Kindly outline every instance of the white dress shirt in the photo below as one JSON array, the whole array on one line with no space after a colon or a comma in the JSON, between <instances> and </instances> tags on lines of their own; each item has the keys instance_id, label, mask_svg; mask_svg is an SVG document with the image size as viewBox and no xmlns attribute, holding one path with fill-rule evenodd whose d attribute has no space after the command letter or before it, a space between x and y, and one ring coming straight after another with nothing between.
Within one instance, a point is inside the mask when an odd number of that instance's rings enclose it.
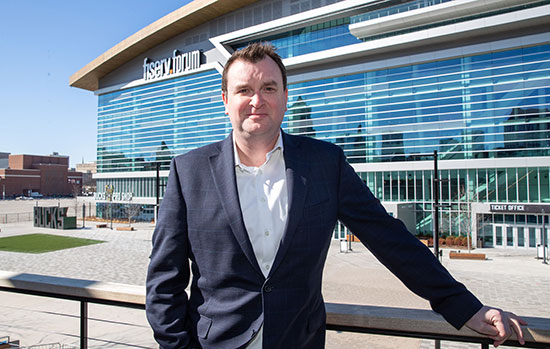
<instances>
[{"instance_id":1,"label":"white dress shirt","mask_svg":"<svg viewBox=\"0 0 550 349\"><path fill-rule=\"evenodd\" d=\"M266 160L260 167L249 167L240 162L235 142L233 142L235 157L235 167L240 206L243 215L244 223L258 263L265 277L269 274L279 247L286 223L288 214L288 194L286 182L286 172L283 151L282 137L279 133L279 138L272 150L266 154ZM262 349L262 342L263 326L249 345L248 349Z\"/></svg>"}]
</instances>

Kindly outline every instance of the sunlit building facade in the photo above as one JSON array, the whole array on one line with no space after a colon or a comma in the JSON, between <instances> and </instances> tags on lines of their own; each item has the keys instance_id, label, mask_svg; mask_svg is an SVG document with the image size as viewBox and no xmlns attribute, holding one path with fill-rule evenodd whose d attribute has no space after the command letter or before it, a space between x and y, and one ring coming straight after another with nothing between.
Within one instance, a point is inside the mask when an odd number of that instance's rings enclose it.
<instances>
[{"instance_id":1,"label":"sunlit building facade","mask_svg":"<svg viewBox=\"0 0 550 349\"><path fill-rule=\"evenodd\" d=\"M440 231L447 235L471 235L475 245L532 249L542 243L544 213L550 212L550 1L495 0L335 1L326 0L220 1L209 3L200 0L192 2L117 45L71 77L71 85L93 91L98 97L97 189L99 213L111 202L120 205L130 201L144 205L143 218L153 218L157 193L161 199L172 157L227 137L231 127L221 100L221 70L230 53L253 41L272 41L288 69L289 92L288 109L283 130L339 144L358 173L393 216L400 218L417 235L431 235L433 230L434 150L438 153L440 208ZM107 185L114 187L115 197L108 197L100 192ZM339 223L334 232L337 239L347 231Z\"/></svg>"}]
</instances>

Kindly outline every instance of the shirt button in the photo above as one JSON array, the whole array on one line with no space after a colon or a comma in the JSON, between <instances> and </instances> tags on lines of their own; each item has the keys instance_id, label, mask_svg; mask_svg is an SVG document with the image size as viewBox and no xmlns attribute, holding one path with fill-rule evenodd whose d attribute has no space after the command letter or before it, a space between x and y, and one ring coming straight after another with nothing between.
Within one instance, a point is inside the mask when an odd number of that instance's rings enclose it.
<instances>
[{"instance_id":1,"label":"shirt button","mask_svg":"<svg viewBox=\"0 0 550 349\"><path fill-rule=\"evenodd\" d=\"M266 198L262 196L260 199L261 202L266 202Z\"/></svg>"},{"instance_id":2,"label":"shirt button","mask_svg":"<svg viewBox=\"0 0 550 349\"><path fill-rule=\"evenodd\" d=\"M267 264L264 266L266 270L269 270L270 269L270 265L268 264Z\"/></svg>"},{"instance_id":3,"label":"shirt button","mask_svg":"<svg viewBox=\"0 0 550 349\"><path fill-rule=\"evenodd\" d=\"M264 236L269 236L270 234L270 233L267 229L264 234L266 235Z\"/></svg>"}]
</instances>

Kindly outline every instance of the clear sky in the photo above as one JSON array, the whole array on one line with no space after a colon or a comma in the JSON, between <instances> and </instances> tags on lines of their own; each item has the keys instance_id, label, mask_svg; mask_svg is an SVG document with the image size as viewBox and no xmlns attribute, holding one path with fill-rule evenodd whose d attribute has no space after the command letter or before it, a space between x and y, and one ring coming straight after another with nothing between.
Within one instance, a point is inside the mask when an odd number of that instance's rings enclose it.
<instances>
[{"instance_id":1,"label":"clear sky","mask_svg":"<svg viewBox=\"0 0 550 349\"><path fill-rule=\"evenodd\" d=\"M47 155L53 152L70 156L71 168L82 161L89 162L96 159L97 131L97 98L91 91L69 87L69 77L101 54L140 29L191 1L188 0L167 0L155 1L133 0L0 0L0 152L8 152L12 154L26 154Z\"/></svg>"}]
</instances>

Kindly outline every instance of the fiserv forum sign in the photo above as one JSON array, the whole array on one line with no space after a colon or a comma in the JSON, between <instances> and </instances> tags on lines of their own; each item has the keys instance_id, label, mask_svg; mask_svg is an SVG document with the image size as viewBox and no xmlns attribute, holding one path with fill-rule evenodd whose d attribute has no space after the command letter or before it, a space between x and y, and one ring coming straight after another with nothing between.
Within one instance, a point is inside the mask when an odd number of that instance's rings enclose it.
<instances>
[{"instance_id":1,"label":"fiserv forum sign","mask_svg":"<svg viewBox=\"0 0 550 349\"><path fill-rule=\"evenodd\" d=\"M143 71L143 79L146 81L158 79L167 76L197 69L200 67L201 62L200 51L198 50L185 53L181 53L177 50L174 50L172 56L164 59L150 62L149 58L144 58Z\"/></svg>"}]
</instances>

